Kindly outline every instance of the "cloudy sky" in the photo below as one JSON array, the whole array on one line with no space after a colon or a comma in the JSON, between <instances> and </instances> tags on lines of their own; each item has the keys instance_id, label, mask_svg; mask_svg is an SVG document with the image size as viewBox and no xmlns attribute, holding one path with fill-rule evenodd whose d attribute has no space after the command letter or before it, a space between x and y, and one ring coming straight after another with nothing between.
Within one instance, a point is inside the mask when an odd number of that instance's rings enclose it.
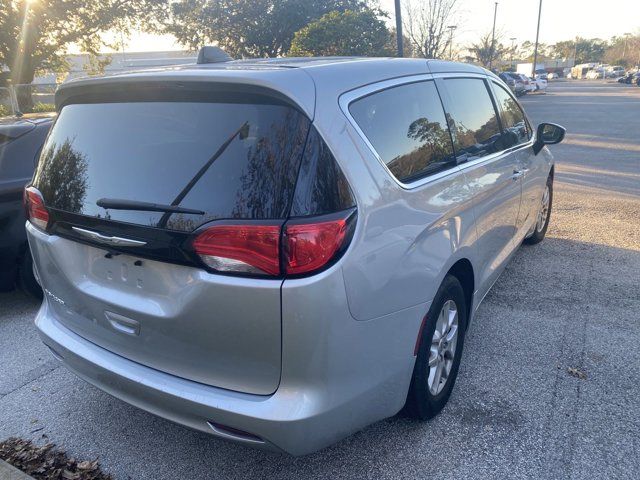
<instances>
[{"instance_id":1,"label":"cloudy sky","mask_svg":"<svg viewBox=\"0 0 640 480\"><path fill-rule=\"evenodd\" d=\"M605 39L628 32L633 33L640 33L640 0L543 0L540 34L540 42L549 44L573 38L577 35L588 38L597 37ZM496 30L501 33L505 43L509 43L509 38L516 37L518 43L528 40L534 41L538 9L538 0L499 0L496 26ZM458 26L455 35L454 44L467 45L491 29L493 18L494 0L458 0L458 14L452 23ZM173 50L182 48L169 36L162 36L143 34L135 34L129 40L127 50L134 51ZM381 8L390 13L389 23L393 24L394 0L379 0Z\"/></svg>"}]
</instances>

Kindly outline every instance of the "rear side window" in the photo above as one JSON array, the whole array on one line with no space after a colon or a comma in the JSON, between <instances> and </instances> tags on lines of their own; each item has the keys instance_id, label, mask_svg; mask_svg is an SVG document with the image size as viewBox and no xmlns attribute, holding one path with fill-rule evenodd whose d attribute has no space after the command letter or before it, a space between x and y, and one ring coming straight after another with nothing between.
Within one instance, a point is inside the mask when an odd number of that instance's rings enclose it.
<instances>
[{"instance_id":1,"label":"rear side window","mask_svg":"<svg viewBox=\"0 0 640 480\"><path fill-rule=\"evenodd\" d=\"M349 111L376 151L394 176L402 182L411 182L455 165L451 140L440 98L433 81L425 81L390 88L367 96L352 102L349 107Z\"/></svg>"},{"instance_id":2,"label":"rear side window","mask_svg":"<svg viewBox=\"0 0 640 480\"><path fill-rule=\"evenodd\" d=\"M494 82L494 90L495 96L500 112L500 116L505 134L513 137L513 145L516 145L527 142L531 137L531 133L523 112L518 104L508 92L501 86Z\"/></svg>"},{"instance_id":3,"label":"rear side window","mask_svg":"<svg viewBox=\"0 0 640 480\"><path fill-rule=\"evenodd\" d=\"M450 117L449 125L453 137L455 150L459 161L465 161L477 159L500 150L500 129L498 119L489 92L485 83L482 79L472 78L453 78L444 80L447 94L447 112Z\"/></svg>"},{"instance_id":4,"label":"rear side window","mask_svg":"<svg viewBox=\"0 0 640 480\"><path fill-rule=\"evenodd\" d=\"M78 214L140 225L187 231L213 219L282 219L287 217L294 191L298 169L310 121L293 107L264 98L259 102L246 103L231 101L154 101L119 103L70 104L63 108L42 153L33 184L42 192L46 204L52 208ZM166 215L160 212L116 210L99 207L96 202L104 198L173 205L204 212L204 214L178 213Z\"/></svg>"},{"instance_id":5,"label":"rear side window","mask_svg":"<svg viewBox=\"0 0 640 480\"><path fill-rule=\"evenodd\" d=\"M355 206L355 201L348 183L330 150L315 128L311 126L301 164L290 216L295 217L326 214L341 211Z\"/></svg>"}]
</instances>

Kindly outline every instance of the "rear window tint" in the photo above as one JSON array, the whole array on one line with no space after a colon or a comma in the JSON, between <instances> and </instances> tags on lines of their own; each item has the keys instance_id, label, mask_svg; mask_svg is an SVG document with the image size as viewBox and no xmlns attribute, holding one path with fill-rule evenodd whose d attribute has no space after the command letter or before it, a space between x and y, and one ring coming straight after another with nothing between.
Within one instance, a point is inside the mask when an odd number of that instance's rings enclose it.
<instances>
[{"instance_id":1,"label":"rear window tint","mask_svg":"<svg viewBox=\"0 0 640 480\"><path fill-rule=\"evenodd\" d=\"M289 105L264 103L150 102L74 104L64 106L44 148L34 180L35 186L41 191L48 206L68 212L142 225L189 231L210 220L227 218L248 219L282 219L288 214L310 120ZM163 212L107 210L95 204L101 198L130 200L162 204L174 204L182 207L207 212L203 215L177 213L163 217Z\"/></svg>"},{"instance_id":2,"label":"rear window tint","mask_svg":"<svg viewBox=\"0 0 640 480\"><path fill-rule=\"evenodd\" d=\"M330 150L315 128L312 126L309 133L300 169L291 211L291 217L327 214L347 209L355 206L355 201L348 183Z\"/></svg>"},{"instance_id":3,"label":"rear window tint","mask_svg":"<svg viewBox=\"0 0 640 480\"><path fill-rule=\"evenodd\" d=\"M355 101L349 107L349 111L382 160L397 179L404 182L411 182L455 165L451 140L440 98L433 81L426 81L402 85L371 94Z\"/></svg>"}]
</instances>

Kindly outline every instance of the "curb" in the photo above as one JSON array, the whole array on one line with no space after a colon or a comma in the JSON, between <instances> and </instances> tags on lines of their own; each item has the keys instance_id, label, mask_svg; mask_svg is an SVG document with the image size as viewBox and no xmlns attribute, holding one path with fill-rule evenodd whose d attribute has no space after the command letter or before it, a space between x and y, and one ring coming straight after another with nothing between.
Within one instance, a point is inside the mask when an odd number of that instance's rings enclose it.
<instances>
[{"instance_id":1,"label":"curb","mask_svg":"<svg viewBox=\"0 0 640 480\"><path fill-rule=\"evenodd\" d=\"M0 480L34 480L32 477L19 470L8 463L0 459Z\"/></svg>"}]
</instances>

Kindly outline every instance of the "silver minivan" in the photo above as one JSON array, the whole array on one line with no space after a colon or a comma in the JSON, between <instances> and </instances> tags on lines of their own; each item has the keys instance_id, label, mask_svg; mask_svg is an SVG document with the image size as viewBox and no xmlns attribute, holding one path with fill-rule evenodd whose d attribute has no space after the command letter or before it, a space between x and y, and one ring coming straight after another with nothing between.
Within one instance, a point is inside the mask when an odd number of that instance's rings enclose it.
<instances>
[{"instance_id":1,"label":"silver minivan","mask_svg":"<svg viewBox=\"0 0 640 480\"><path fill-rule=\"evenodd\" d=\"M545 145L562 141L564 128L544 123L534 130L506 85L495 75L472 65L415 59L311 58L207 63L74 81L64 84L56 94L58 117L46 142L32 183L25 190L28 235L37 275L46 295L35 322L46 346L73 372L106 392L143 409L186 426L240 443L303 455L322 448L404 408L417 419L428 419L441 411L451 394L461 360L465 332L479 305L520 243L541 242L548 227L555 165Z\"/></svg>"}]
</instances>

